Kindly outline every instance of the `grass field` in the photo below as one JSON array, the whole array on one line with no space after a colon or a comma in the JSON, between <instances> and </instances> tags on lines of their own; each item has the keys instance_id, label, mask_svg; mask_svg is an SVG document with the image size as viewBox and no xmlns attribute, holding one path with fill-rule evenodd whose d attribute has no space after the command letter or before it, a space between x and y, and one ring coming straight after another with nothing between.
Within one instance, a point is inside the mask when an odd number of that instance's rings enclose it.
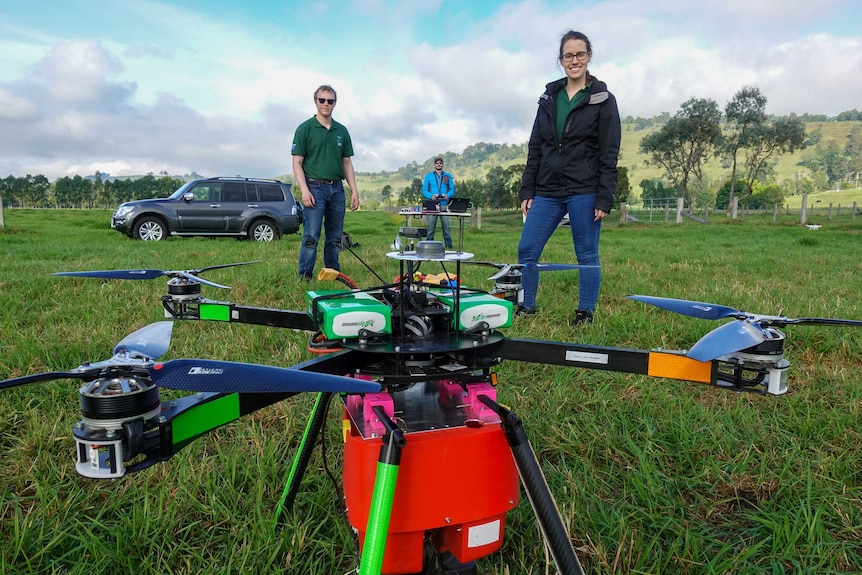
<instances>
[{"instance_id":1,"label":"grass field","mask_svg":"<svg viewBox=\"0 0 862 575\"><path fill-rule=\"evenodd\" d=\"M777 397L734 393L702 385L623 374L508 362L498 368L500 400L521 417L587 574L861 573L862 569L862 329L788 325L785 357L791 362L788 394ZM0 391L0 572L10 574L172 573L353 574L359 555L318 449L294 509L281 532L272 531L273 513L314 398L297 396L207 435L163 464L109 483L76 476L72 427L80 417L76 382L67 380ZM719 323L675 315L625 298L630 293L709 301L757 313L862 319L861 221L844 214L814 233L799 224L797 216L750 216L734 223L719 217L710 225L619 225L608 219L602 237L603 284L595 324L581 329L568 326L578 298L575 272L543 273L537 315L517 321L506 335L636 349L686 349ZM131 282L51 277L57 271L130 268L187 269L258 259L259 264L210 272L207 278L233 287L231 292L204 287L207 298L265 307L304 309L304 288L295 278L299 239L294 235L268 245L224 239L187 238L155 243L135 242L109 229L109 211L6 210L6 228L0 228L0 379L47 371L63 371L109 357L115 343L132 331L164 317L159 298L165 291L164 280ZM308 334L259 326L180 321L166 358L199 357L288 366L308 359ZM503 550L479 562L482 575L535 575L552 573L529 502L524 498L508 518ZM384 255L403 220L387 213L349 213L347 227L362 258L383 277L395 277L399 266ZM465 232L465 248L480 260L515 261L521 218L515 213L485 214L482 229ZM336 478L340 477L340 415L332 409L326 435L326 460ZM548 245L543 261L573 262L571 237L560 229ZM370 271L345 252L341 268L364 286L378 283ZM489 268L465 266L463 284L490 290ZM456 477L439 489L469 489Z\"/></svg>"}]
</instances>

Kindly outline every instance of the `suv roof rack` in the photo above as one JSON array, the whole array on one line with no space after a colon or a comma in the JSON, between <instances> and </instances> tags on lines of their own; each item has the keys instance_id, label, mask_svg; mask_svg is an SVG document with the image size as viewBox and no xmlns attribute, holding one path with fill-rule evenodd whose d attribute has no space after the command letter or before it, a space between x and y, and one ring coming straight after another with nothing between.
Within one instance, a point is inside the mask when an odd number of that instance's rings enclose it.
<instances>
[{"instance_id":1,"label":"suv roof rack","mask_svg":"<svg viewBox=\"0 0 862 575\"><path fill-rule=\"evenodd\" d=\"M222 180L245 181L258 181L278 183L284 183L279 180L275 179L259 178L254 178L242 177L236 176L238 177L218 177L204 178L204 180Z\"/></svg>"}]
</instances>

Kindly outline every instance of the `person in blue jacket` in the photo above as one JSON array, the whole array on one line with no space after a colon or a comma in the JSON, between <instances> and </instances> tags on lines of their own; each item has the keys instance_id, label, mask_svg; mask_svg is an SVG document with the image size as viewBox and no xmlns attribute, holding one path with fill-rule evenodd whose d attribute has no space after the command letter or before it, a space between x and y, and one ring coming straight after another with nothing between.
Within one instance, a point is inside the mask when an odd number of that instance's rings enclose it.
<instances>
[{"instance_id":1,"label":"person in blue jacket","mask_svg":"<svg viewBox=\"0 0 862 575\"><path fill-rule=\"evenodd\" d=\"M441 211L445 210L449 200L455 195L455 182L451 174L443 170L443 158L438 156L434 161L434 171L428 173L423 180L422 195L426 199L439 201ZM449 216L439 216L445 245L449 249L453 249L453 242L451 238ZM433 241L438 218L437 214L427 215L428 223L428 229L427 240Z\"/></svg>"},{"instance_id":2,"label":"person in blue jacket","mask_svg":"<svg viewBox=\"0 0 862 575\"><path fill-rule=\"evenodd\" d=\"M517 310L517 315L535 313L539 276L537 268L529 266L538 262L545 246L566 213L569 217L576 258L579 264L598 267L579 270L579 301L572 324L576 325L592 323L601 281L601 271L598 251L601 222L613 206L618 174L617 167L621 136L621 123L616 101L605 84L589 73L587 68L592 58L592 48L589 38L581 32L569 31L561 37L558 61L565 73L565 77L548 84L538 103L538 109L529 141L527 163L524 169L519 197L525 220L518 249L519 263L527 264L522 271L523 302Z\"/></svg>"}]
</instances>

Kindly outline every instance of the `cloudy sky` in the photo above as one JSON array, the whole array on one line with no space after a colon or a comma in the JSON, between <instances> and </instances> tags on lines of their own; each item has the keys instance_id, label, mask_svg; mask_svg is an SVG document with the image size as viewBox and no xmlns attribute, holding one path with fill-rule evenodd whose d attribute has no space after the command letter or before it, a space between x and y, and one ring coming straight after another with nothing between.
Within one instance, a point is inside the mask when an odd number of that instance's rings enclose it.
<instances>
[{"instance_id":1,"label":"cloudy sky","mask_svg":"<svg viewBox=\"0 0 862 575\"><path fill-rule=\"evenodd\" d=\"M50 178L102 171L116 176L158 172L272 177L290 172L290 145L295 127L314 113L312 93L319 84L330 83L339 91L334 117L348 126L354 141L357 171L388 170L447 151L458 152L475 142L524 143L544 84L563 75L556 61L559 37L568 29L584 31L593 41L592 73L606 82L617 97L622 116L648 116L675 111L689 97L709 97L723 106L743 85L757 85L767 97L769 114L816 113L831 115L862 107L862 3L858 0L587 0L561 1L411 0L265 1L190 0L167 2L144 0L0 0L0 177L42 173Z\"/></svg>"}]
</instances>

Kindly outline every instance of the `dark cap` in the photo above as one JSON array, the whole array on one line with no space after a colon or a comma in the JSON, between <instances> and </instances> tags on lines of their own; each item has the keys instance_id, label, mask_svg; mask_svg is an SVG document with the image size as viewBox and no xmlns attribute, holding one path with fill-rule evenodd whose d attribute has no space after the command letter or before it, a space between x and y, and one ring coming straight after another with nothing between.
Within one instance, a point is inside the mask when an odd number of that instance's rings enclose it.
<instances>
[{"instance_id":1,"label":"dark cap","mask_svg":"<svg viewBox=\"0 0 862 575\"><path fill-rule=\"evenodd\" d=\"M443 158L440 156L436 156L434 160L435 164L438 161L443 161Z\"/></svg>"}]
</instances>

